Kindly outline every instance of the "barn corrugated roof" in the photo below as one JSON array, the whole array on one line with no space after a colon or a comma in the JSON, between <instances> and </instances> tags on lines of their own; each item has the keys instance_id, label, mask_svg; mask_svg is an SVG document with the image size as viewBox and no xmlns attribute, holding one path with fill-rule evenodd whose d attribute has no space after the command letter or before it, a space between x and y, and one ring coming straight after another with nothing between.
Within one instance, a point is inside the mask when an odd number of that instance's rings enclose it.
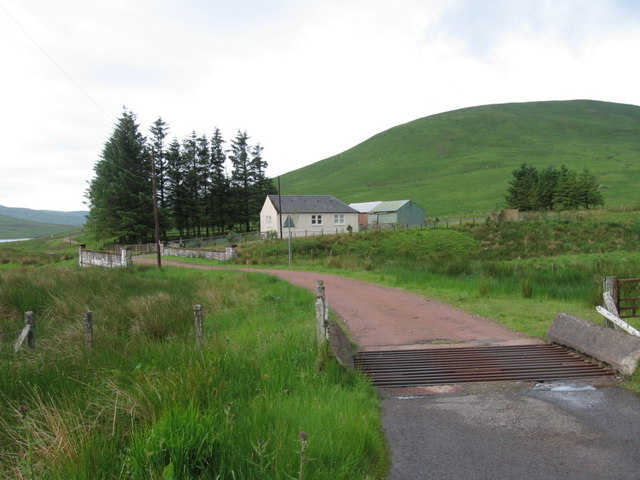
<instances>
[{"instance_id":1,"label":"barn corrugated roof","mask_svg":"<svg viewBox=\"0 0 640 480\"><path fill-rule=\"evenodd\" d=\"M334 197L330 195L283 195L279 197L278 195L268 195L277 212L280 213L357 213L357 211ZM280 205L280 201L282 206L282 212L279 211Z\"/></svg>"},{"instance_id":2,"label":"barn corrugated roof","mask_svg":"<svg viewBox=\"0 0 640 480\"><path fill-rule=\"evenodd\" d=\"M358 212L363 213L368 213L370 212L381 203L383 202L380 201L372 201L374 202L353 203L348 205L351 207L357 210Z\"/></svg>"},{"instance_id":3,"label":"barn corrugated roof","mask_svg":"<svg viewBox=\"0 0 640 480\"><path fill-rule=\"evenodd\" d=\"M396 201L386 201L378 202L380 203L369 212L370 213L393 212L395 212L399 210L411 200L398 200Z\"/></svg>"}]
</instances>

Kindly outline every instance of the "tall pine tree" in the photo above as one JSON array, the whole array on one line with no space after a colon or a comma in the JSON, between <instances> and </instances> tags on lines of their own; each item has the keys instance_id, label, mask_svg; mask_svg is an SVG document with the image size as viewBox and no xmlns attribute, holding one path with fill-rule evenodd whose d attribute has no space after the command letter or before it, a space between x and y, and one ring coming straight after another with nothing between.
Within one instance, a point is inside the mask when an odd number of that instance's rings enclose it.
<instances>
[{"instance_id":1,"label":"tall pine tree","mask_svg":"<svg viewBox=\"0 0 640 480\"><path fill-rule=\"evenodd\" d=\"M549 166L539 172L535 190L535 198L533 202L535 209L540 210L552 210L554 206L554 194L557 187L559 174L558 170L553 166Z\"/></svg>"},{"instance_id":2,"label":"tall pine tree","mask_svg":"<svg viewBox=\"0 0 640 480\"><path fill-rule=\"evenodd\" d=\"M225 166L227 158L224 147L224 141L221 133L219 129L215 128L210 141L210 156L208 172L208 181L210 188L207 202L209 219L212 227L220 233L224 232L226 226L232 223L231 217L228 206L229 192L229 182L226 173Z\"/></svg>"},{"instance_id":3,"label":"tall pine tree","mask_svg":"<svg viewBox=\"0 0 640 480\"><path fill-rule=\"evenodd\" d=\"M525 211L535 209L535 201L538 178L538 174L536 168L523 163L520 168L512 172L513 179L509 182L510 186L507 191L506 200L509 207Z\"/></svg>"},{"instance_id":4,"label":"tall pine tree","mask_svg":"<svg viewBox=\"0 0 640 480\"><path fill-rule=\"evenodd\" d=\"M145 146L145 139L141 134L134 114L125 110L118 121L111 137L105 144L101 157L94 168L95 176L91 181L86 196L89 201L89 212L87 226L93 237L99 240L112 240L131 243L145 240L152 237L154 229L150 157Z\"/></svg>"},{"instance_id":5,"label":"tall pine tree","mask_svg":"<svg viewBox=\"0 0 640 480\"><path fill-rule=\"evenodd\" d=\"M604 200L601 192L599 189L599 185L595 177L588 169L584 169L578 178L577 185L579 201L581 205L588 209L604 204Z\"/></svg>"},{"instance_id":6,"label":"tall pine tree","mask_svg":"<svg viewBox=\"0 0 640 480\"><path fill-rule=\"evenodd\" d=\"M236 136L231 144L231 153L229 157L233 167L230 181L232 205L232 211L234 223L244 225L246 232L250 230L252 214L251 208L252 180L251 164L249 155L250 147L248 143L249 138L246 132L238 131Z\"/></svg>"},{"instance_id":7,"label":"tall pine tree","mask_svg":"<svg viewBox=\"0 0 640 480\"><path fill-rule=\"evenodd\" d=\"M167 175L166 171L167 165L165 140L169 128L167 124L159 117L150 128L151 135L150 145L152 157L155 161L155 166L157 181L157 187L159 204L161 208L166 208L166 183Z\"/></svg>"},{"instance_id":8,"label":"tall pine tree","mask_svg":"<svg viewBox=\"0 0 640 480\"><path fill-rule=\"evenodd\" d=\"M576 172L568 169L563 164L559 170L557 186L554 195L554 204L563 209L574 209L579 207L580 203L578 191L577 177Z\"/></svg>"},{"instance_id":9,"label":"tall pine tree","mask_svg":"<svg viewBox=\"0 0 640 480\"><path fill-rule=\"evenodd\" d=\"M166 153L167 165L167 205L170 211L173 227L177 229L181 238L186 235L189 225L189 206L190 200L186 183L187 167L184 161L181 150L181 146L178 140L174 138L170 144Z\"/></svg>"}]
</instances>

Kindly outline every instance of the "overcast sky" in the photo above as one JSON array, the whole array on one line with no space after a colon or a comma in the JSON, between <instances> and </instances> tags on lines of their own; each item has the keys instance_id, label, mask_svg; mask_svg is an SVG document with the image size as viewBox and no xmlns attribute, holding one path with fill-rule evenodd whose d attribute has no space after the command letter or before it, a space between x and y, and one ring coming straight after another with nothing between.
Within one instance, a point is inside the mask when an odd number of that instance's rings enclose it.
<instances>
[{"instance_id":1,"label":"overcast sky","mask_svg":"<svg viewBox=\"0 0 640 480\"><path fill-rule=\"evenodd\" d=\"M640 105L640 1L632 0L59 0L0 0L0 109L0 205L66 211L86 209L84 194L101 152L125 106L136 114L143 134L160 115L170 125L170 138L182 139L192 131L209 136L216 126L228 141L240 130L247 130L252 142L262 144L270 176L280 175L341 152L390 127L436 113L485 104L582 98Z\"/></svg>"}]
</instances>

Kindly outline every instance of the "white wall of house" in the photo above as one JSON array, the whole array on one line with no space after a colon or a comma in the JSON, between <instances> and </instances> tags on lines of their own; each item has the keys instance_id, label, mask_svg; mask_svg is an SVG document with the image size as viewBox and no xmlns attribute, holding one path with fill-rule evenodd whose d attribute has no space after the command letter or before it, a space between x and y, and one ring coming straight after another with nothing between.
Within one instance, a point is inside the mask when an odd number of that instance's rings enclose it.
<instances>
[{"instance_id":1,"label":"white wall of house","mask_svg":"<svg viewBox=\"0 0 640 480\"><path fill-rule=\"evenodd\" d=\"M260 217L260 231L262 234L266 234L271 231L279 232L279 217L276 208L272 203L268 197L267 197L265 201L261 210Z\"/></svg>"},{"instance_id":2,"label":"white wall of house","mask_svg":"<svg viewBox=\"0 0 640 480\"><path fill-rule=\"evenodd\" d=\"M312 235L326 234L347 233L350 225L352 233L359 231L358 217L358 213L324 213L320 212L312 213L290 213L284 212L282 220L283 227L282 229L283 237L288 237L289 233L289 229L283 226L287 217L290 216L294 223L295 227L291 228L291 235L295 237L314 236ZM262 208L260 215L260 230L263 235L268 235L268 232L273 231L279 236L280 222L280 218L275 205L267 198Z\"/></svg>"}]
</instances>

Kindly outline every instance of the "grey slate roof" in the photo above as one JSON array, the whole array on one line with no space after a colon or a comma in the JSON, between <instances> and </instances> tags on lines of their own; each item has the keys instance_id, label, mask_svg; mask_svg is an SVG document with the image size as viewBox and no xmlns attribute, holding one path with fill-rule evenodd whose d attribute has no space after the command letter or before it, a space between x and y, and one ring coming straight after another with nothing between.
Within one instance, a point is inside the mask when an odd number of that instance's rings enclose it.
<instances>
[{"instance_id":1,"label":"grey slate roof","mask_svg":"<svg viewBox=\"0 0 640 480\"><path fill-rule=\"evenodd\" d=\"M268 197L278 213L357 213L357 211L330 195L283 195L280 197L277 195L269 195ZM282 212L279 211L281 200Z\"/></svg>"}]
</instances>

